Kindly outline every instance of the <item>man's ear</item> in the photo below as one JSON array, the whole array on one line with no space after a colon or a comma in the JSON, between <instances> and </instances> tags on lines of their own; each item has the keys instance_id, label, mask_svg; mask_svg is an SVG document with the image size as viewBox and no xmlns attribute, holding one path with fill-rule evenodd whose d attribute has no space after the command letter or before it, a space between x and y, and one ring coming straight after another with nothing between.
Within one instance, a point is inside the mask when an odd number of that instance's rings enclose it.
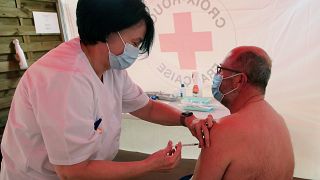
<instances>
[{"instance_id":1,"label":"man's ear","mask_svg":"<svg viewBox=\"0 0 320 180\"><path fill-rule=\"evenodd\" d=\"M238 75L240 76L235 77L233 82L236 87L240 87L245 85L247 83L248 79L246 74L242 73L240 74Z\"/></svg>"}]
</instances>

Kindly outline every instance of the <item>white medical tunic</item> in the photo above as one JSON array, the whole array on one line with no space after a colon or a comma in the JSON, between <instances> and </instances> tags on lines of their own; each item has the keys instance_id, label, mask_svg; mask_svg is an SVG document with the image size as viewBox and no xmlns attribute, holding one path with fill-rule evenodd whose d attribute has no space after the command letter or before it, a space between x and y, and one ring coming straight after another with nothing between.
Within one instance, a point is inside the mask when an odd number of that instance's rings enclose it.
<instances>
[{"instance_id":1,"label":"white medical tunic","mask_svg":"<svg viewBox=\"0 0 320 180\"><path fill-rule=\"evenodd\" d=\"M145 106L150 99L143 92L130 78L125 70L107 70L103 75L103 83L97 76L85 55L81 50L79 37L62 44L45 55L30 67L25 73L18 84L12 103L2 141L1 149L3 156L3 160L1 164L1 180L40 179L59 179L52 165L71 165L87 160L112 160L118 152L121 127L122 112L132 112ZM96 130L94 127L94 123L101 118L102 120Z\"/></svg>"}]
</instances>

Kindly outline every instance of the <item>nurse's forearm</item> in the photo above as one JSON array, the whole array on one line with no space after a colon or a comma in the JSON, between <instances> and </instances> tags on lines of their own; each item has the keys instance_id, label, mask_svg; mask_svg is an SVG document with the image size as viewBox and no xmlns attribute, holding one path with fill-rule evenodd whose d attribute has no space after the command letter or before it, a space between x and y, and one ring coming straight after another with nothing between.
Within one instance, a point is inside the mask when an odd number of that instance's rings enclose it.
<instances>
[{"instance_id":1,"label":"nurse's forearm","mask_svg":"<svg viewBox=\"0 0 320 180\"><path fill-rule=\"evenodd\" d=\"M160 101L149 100L148 104L144 107L131 113L133 115L139 118L150 122L159 124L164 125L174 126L177 125L181 125L180 120L181 110L167 104L163 103ZM193 115L192 118L196 118Z\"/></svg>"},{"instance_id":2,"label":"nurse's forearm","mask_svg":"<svg viewBox=\"0 0 320 180\"><path fill-rule=\"evenodd\" d=\"M148 121L159 124L173 126L177 125L181 125L180 122L180 120L181 110L167 104L163 103L159 101L154 101L153 106L150 112L150 119L146 121Z\"/></svg>"},{"instance_id":3,"label":"nurse's forearm","mask_svg":"<svg viewBox=\"0 0 320 180\"><path fill-rule=\"evenodd\" d=\"M137 177L142 175L148 172L152 171L152 167L145 161L123 162L118 162L98 160L93 160L91 161L83 162L75 165L65 166L55 166L60 179L65 180L81 180L88 179L92 180L121 179L127 179Z\"/></svg>"},{"instance_id":4,"label":"nurse's forearm","mask_svg":"<svg viewBox=\"0 0 320 180\"><path fill-rule=\"evenodd\" d=\"M178 109L166 104L159 101L150 100L146 106L136 111L131 113L133 115L139 118L150 122L159 124L164 125L169 125L173 126L176 125L180 125L180 117L181 111Z\"/></svg>"}]
</instances>

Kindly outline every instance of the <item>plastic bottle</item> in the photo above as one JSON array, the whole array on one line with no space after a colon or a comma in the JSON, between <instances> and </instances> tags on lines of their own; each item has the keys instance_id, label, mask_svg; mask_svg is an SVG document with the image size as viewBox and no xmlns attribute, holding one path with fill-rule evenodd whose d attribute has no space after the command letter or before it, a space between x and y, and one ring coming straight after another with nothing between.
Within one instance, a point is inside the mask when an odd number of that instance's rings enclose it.
<instances>
[{"instance_id":1,"label":"plastic bottle","mask_svg":"<svg viewBox=\"0 0 320 180\"><path fill-rule=\"evenodd\" d=\"M27 69L28 67L28 65L23 51L19 43L19 40L18 39L14 39L13 42L13 43L15 46L16 54L16 58L19 62L20 69Z\"/></svg>"},{"instance_id":2,"label":"plastic bottle","mask_svg":"<svg viewBox=\"0 0 320 180\"><path fill-rule=\"evenodd\" d=\"M181 84L180 87L180 97L182 98L186 96L186 91L185 86L182 82Z\"/></svg>"},{"instance_id":3,"label":"plastic bottle","mask_svg":"<svg viewBox=\"0 0 320 180\"><path fill-rule=\"evenodd\" d=\"M199 95L199 86L196 84L193 85L192 93L194 97L198 97Z\"/></svg>"},{"instance_id":4,"label":"plastic bottle","mask_svg":"<svg viewBox=\"0 0 320 180\"><path fill-rule=\"evenodd\" d=\"M193 82L193 86L192 93L194 97L202 97L202 82L198 72L193 72L192 75Z\"/></svg>"}]
</instances>

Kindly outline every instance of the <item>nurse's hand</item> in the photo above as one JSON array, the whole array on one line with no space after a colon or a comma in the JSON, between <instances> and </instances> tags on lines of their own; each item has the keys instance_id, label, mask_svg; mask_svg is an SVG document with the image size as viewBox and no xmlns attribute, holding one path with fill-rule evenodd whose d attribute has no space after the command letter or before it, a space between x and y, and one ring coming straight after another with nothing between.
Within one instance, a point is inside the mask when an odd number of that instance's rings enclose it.
<instances>
[{"instance_id":1,"label":"nurse's hand","mask_svg":"<svg viewBox=\"0 0 320 180\"><path fill-rule=\"evenodd\" d=\"M172 144L172 141L169 141L166 148L163 149L154 153L148 157L145 161L148 165L151 171L169 171L173 169L177 166L181 159L181 152L182 146L180 141L174 148Z\"/></svg>"},{"instance_id":2,"label":"nurse's hand","mask_svg":"<svg viewBox=\"0 0 320 180\"><path fill-rule=\"evenodd\" d=\"M196 137L199 141L199 147L201 148L210 146L210 139L209 130L211 129L215 122L211 114L209 114L206 119L193 119L192 121L188 122L186 122L186 125L194 137Z\"/></svg>"}]
</instances>

